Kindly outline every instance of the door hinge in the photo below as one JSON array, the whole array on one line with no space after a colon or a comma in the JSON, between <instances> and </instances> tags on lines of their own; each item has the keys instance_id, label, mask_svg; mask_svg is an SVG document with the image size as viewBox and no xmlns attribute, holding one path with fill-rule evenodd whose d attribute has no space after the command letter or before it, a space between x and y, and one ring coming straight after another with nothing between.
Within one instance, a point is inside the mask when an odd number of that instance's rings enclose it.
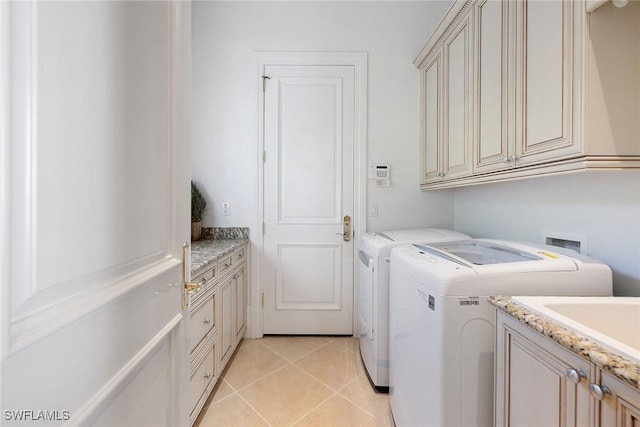
<instances>
[{"instance_id":1,"label":"door hinge","mask_svg":"<svg viewBox=\"0 0 640 427\"><path fill-rule=\"evenodd\" d=\"M262 224L262 234L265 234L266 229L266 225L264 221Z\"/></svg>"},{"instance_id":2,"label":"door hinge","mask_svg":"<svg viewBox=\"0 0 640 427\"><path fill-rule=\"evenodd\" d=\"M268 76L263 75L262 78L262 89L264 93L266 90L266 81L270 79L270 77Z\"/></svg>"},{"instance_id":3,"label":"door hinge","mask_svg":"<svg viewBox=\"0 0 640 427\"><path fill-rule=\"evenodd\" d=\"M262 293L261 298L261 305L264 309L264 293Z\"/></svg>"},{"instance_id":4,"label":"door hinge","mask_svg":"<svg viewBox=\"0 0 640 427\"><path fill-rule=\"evenodd\" d=\"M263 150L261 156L263 164L264 163L266 162L266 151Z\"/></svg>"}]
</instances>

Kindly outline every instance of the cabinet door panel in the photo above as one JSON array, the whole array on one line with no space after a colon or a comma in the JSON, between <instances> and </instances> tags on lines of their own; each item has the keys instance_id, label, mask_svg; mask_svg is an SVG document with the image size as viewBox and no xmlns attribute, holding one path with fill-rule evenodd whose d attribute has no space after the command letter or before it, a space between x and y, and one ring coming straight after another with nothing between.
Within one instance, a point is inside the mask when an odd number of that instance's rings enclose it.
<instances>
[{"instance_id":1,"label":"cabinet door panel","mask_svg":"<svg viewBox=\"0 0 640 427\"><path fill-rule=\"evenodd\" d=\"M233 338L236 336L233 333L233 290L232 285L233 279L230 277L222 283L219 290L218 299L220 306L218 313L220 317L218 321L218 329L219 365L220 370L224 369L226 363L232 352L233 346Z\"/></svg>"},{"instance_id":2,"label":"cabinet door panel","mask_svg":"<svg viewBox=\"0 0 640 427\"><path fill-rule=\"evenodd\" d=\"M612 395L599 402L600 410L600 426L606 426L629 427L640 427L640 392L639 392L606 372L602 372L600 384L607 387L611 390Z\"/></svg>"},{"instance_id":3,"label":"cabinet door panel","mask_svg":"<svg viewBox=\"0 0 640 427\"><path fill-rule=\"evenodd\" d=\"M423 95L422 99L424 116L422 121L423 127L422 179L422 183L426 183L436 181L440 181L441 165L440 160L441 154L441 131L440 127L441 109L441 67L442 59L440 51L437 53L423 70Z\"/></svg>"},{"instance_id":4,"label":"cabinet door panel","mask_svg":"<svg viewBox=\"0 0 640 427\"><path fill-rule=\"evenodd\" d=\"M563 43L564 39L562 2L527 2L526 31L526 116L527 121L526 132L527 142L532 145L563 137L563 82L564 72Z\"/></svg>"},{"instance_id":5,"label":"cabinet door panel","mask_svg":"<svg viewBox=\"0 0 640 427\"><path fill-rule=\"evenodd\" d=\"M476 111L475 138L476 149L474 153L475 158L474 171L479 172L486 172L505 168L510 165L502 161L513 153L509 151L507 130L508 98L513 93L509 91L509 83L512 76L508 76L508 40L508 20L509 2L484 0L477 3L476 7L475 86L477 88L475 104Z\"/></svg>"},{"instance_id":6,"label":"cabinet door panel","mask_svg":"<svg viewBox=\"0 0 640 427\"><path fill-rule=\"evenodd\" d=\"M509 426L556 426L561 418L561 405L562 399L560 393L562 385L562 377L557 368L538 360L530 353L526 351L520 346L516 344L511 346L510 379Z\"/></svg>"},{"instance_id":7,"label":"cabinet door panel","mask_svg":"<svg viewBox=\"0 0 640 427\"><path fill-rule=\"evenodd\" d=\"M565 155L580 153L581 145L573 134L573 118L579 122L579 117L574 117L571 108L579 98L580 88L573 80L579 73L579 61L574 61L575 46L572 34L575 25L579 25L580 19L573 16L576 6L573 1L529 1L518 3L518 23L521 28L517 50L517 64L520 69L516 77L522 79L516 91L519 98L516 102L517 108L522 108L521 115L517 114L516 165L553 159Z\"/></svg>"},{"instance_id":8,"label":"cabinet door panel","mask_svg":"<svg viewBox=\"0 0 640 427\"><path fill-rule=\"evenodd\" d=\"M470 160L470 148L472 123L470 119L471 105L471 95L470 91L471 81L470 16L461 23L461 25L452 34L451 38L445 42L445 72L446 98L445 102L446 108L445 113L444 168L445 179L467 175L471 173Z\"/></svg>"},{"instance_id":9,"label":"cabinet door panel","mask_svg":"<svg viewBox=\"0 0 640 427\"><path fill-rule=\"evenodd\" d=\"M235 313L235 326L234 328L236 343L240 341L244 333L245 327L245 269L241 268L235 275L234 287L235 289L235 296L234 294L236 308Z\"/></svg>"},{"instance_id":10,"label":"cabinet door panel","mask_svg":"<svg viewBox=\"0 0 640 427\"><path fill-rule=\"evenodd\" d=\"M589 363L504 314L499 311L497 325L496 360L496 398L495 425L515 427L520 426L570 426L581 427L590 425L590 398L587 385L593 375ZM575 384L566 377L569 369L584 372L588 379Z\"/></svg>"}]
</instances>

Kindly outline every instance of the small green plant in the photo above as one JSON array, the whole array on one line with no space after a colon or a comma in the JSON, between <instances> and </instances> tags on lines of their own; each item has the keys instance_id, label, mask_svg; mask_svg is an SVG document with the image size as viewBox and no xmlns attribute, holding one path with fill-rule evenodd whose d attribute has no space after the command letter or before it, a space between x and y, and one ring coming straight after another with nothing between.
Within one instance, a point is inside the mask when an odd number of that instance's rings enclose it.
<instances>
[{"instance_id":1,"label":"small green plant","mask_svg":"<svg viewBox=\"0 0 640 427\"><path fill-rule=\"evenodd\" d=\"M201 221L206 208L207 203L199 189L197 185L191 180L191 214L192 222L197 222Z\"/></svg>"}]
</instances>

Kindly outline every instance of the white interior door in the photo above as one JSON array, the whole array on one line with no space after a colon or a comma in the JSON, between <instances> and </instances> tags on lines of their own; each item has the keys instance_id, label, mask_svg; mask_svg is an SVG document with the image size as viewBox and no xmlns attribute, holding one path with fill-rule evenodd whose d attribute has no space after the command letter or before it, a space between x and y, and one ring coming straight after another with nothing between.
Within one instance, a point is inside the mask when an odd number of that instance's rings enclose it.
<instances>
[{"instance_id":1,"label":"white interior door","mask_svg":"<svg viewBox=\"0 0 640 427\"><path fill-rule=\"evenodd\" d=\"M354 184L353 161L355 106L355 67L348 65L266 65L264 69L266 80L264 99L264 140L265 152L264 175L264 252L262 256L264 300L264 334L353 334L353 237L350 231L348 241L342 237L344 216L354 217Z\"/></svg>"},{"instance_id":2,"label":"white interior door","mask_svg":"<svg viewBox=\"0 0 640 427\"><path fill-rule=\"evenodd\" d=\"M187 370L182 298L183 255L181 243L189 237L190 27L189 2L1 2L0 7L0 119L2 212L0 261L2 314L2 425L188 426L188 409L185 401Z\"/></svg>"}]
</instances>

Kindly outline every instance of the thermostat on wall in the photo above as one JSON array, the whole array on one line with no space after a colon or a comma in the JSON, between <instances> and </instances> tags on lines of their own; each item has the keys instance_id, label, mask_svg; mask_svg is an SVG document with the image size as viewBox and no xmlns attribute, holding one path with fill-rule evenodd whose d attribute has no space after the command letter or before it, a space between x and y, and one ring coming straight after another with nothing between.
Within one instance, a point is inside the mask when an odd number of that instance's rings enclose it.
<instances>
[{"instance_id":1,"label":"thermostat on wall","mask_svg":"<svg viewBox=\"0 0 640 427\"><path fill-rule=\"evenodd\" d=\"M368 175L369 179L375 180L376 186L383 187L390 187L390 165L386 164L369 164Z\"/></svg>"}]
</instances>

